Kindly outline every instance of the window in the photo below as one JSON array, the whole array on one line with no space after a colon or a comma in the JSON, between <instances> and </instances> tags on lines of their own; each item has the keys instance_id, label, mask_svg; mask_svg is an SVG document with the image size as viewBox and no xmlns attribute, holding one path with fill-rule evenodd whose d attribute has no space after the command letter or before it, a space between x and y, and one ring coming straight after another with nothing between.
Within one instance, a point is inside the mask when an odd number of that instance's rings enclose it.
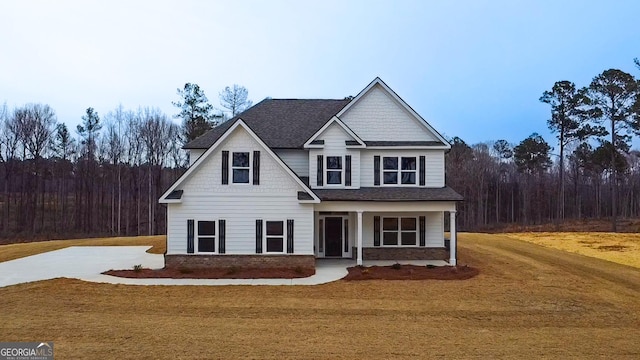
<instances>
[{"instance_id":1,"label":"window","mask_svg":"<svg viewBox=\"0 0 640 360\"><path fill-rule=\"evenodd\" d=\"M250 181L250 152L233 152L232 157L232 178L233 183L240 184L246 183L247 185Z\"/></svg>"},{"instance_id":2,"label":"window","mask_svg":"<svg viewBox=\"0 0 640 360\"><path fill-rule=\"evenodd\" d=\"M198 243L197 252L215 252L215 239L216 221L198 221L197 231L197 235Z\"/></svg>"},{"instance_id":3,"label":"window","mask_svg":"<svg viewBox=\"0 0 640 360\"><path fill-rule=\"evenodd\" d=\"M412 217L400 217L398 218L383 218L382 225L382 233L383 231L382 242L382 246L415 246L417 243L417 219Z\"/></svg>"},{"instance_id":4,"label":"window","mask_svg":"<svg viewBox=\"0 0 640 360\"><path fill-rule=\"evenodd\" d=\"M416 185L417 161L417 157L383 157L383 183L387 185L391 184Z\"/></svg>"},{"instance_id":5,"label":"window","mask_svg":"<svg viewBox=\"0 0 640 360\"><path fill-rule=\"evenodd\" d=\"M337 185L342 184L342 172L343 174L342 157L340 156L326 156L326 183L329 185Z\"/></svg>"},{"instance_id":6,"label":"window","mask_svg":"<svg viewBox=\"0 0 640 360\"><path fill-rule=\"evenodd\" d=\"M271 252L280 253L284 252L284 221L266 221L266 231L265 235L266 239L266 252L269 253Z\"/></svg>"}]
</instances>

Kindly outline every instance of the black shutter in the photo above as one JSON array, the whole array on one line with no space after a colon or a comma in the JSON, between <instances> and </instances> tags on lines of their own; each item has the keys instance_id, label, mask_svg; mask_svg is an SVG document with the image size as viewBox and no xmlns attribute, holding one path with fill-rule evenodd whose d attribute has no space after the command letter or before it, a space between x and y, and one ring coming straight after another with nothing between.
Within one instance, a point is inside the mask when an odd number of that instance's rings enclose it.
<instances>
[{"instance_id":1,"label":"black shutter","mask_svg":"<svg viewBox=\"0 0 640 360\"><path fill-rule=\"evenodd\" d=\"M419 159L419 185L421 186L425 186L426 181L425 170L425 165L426 161L425 160L425 156L420 156Z\"/></svg>"},{"instance_id":2,"label":"black shutter","mask_svg":"<svg viewBox=\"0 0 640 360\"><path fill-rule=\"evenodd\" d=\"M374 246L380 246L380 217L378 216L374 216Z\"/></svg>"},{"instance_id":3,"label":"black shutter","mask_svg":"<svg viewBox=\"0 0 640 360\"><path fill-rule=\"evenodd\" d=\"M351 155L346 155L345 158L345 186L351 186Z\"/></svg>"},{"instance_id":4,"label":"black shutter","mask_svg":"<svg viewBox=\"0 0 640 360\"><path fill-rule=\"evenodd\" d=\"M219 246L218 244L220 254L224 254L226 250L225 242L226 238L226 221L224 220L219 220L219 226L218 224L219 230L218 228Z\"/></svg>"},{"instance_id":5,"label":"black shutter","mask_svg":"<svg viewBox=\"0 0 640 360\"><path fill-rule=\"evenodd\" d=\"M261 220L256 220L256 253L262 253L263 232L263 221Z\"/></svg>"},{"instance_id":6,"label":"black shutter","mask_svg":"<svg viewBox=\"0 0 640 360\"><path fill-rule=\"evenodd\" d=\"M323 155L317 155L317 186L323 186Z\"/></svg>"},{"instance_id":7,"label":"black shutter","mask_svg":"<svg viewBox=\"0 0 640 360\"><path fill-rule=\"evenodd\" d=\"M259 185L260 171L260 151L254 151L253 154L253 185Z\"/></svg>"},{"instance_id":8,"label":"black shutter","mask_svg":"<svg viewBox=\"0 0 640 360\"><path fill-rule=\"evenodd\" d=\"M221 162L222 170L222 182L223 186L228 184L229 176L229 151L222 151L222 164Z\"/></svg>"},{"instance_id":9,"label":"black shutter","mask_svg":"<svg viewBox=\"0 0 640 360\"><path fill-rule=\"evenodd\" d=\"M194 253L194 220L190 219L188 220L187 221L187 253Z\"/></svg>"},{"instance_id":10,"label":"black shutter","mask_svg":"<svg viewBox=\"0 0 640 360\"><path fill-rule=\"evenodd\" d=\"M348 219L344 219L344 252L348 252L349 250L349 230Z\"/></svg>"},{"instance_id":11,"label":"black shutter","mask_svg":"<svg viewBox=\"0 0 640 360\"><path fill-rule=\"evenodd\" d=\"M426 245L426 221L425 216L420 216L419 219L419 243L421 247L427 246Z\"/></svg>"},{"instance_id":12,"label":"black shutter","mask_svg":"<svg viewBox=\"0 0 640 360\"><path fill-rule=\"evenodd\" d=\"M294 220L292 219L288 219L287 222L287 253L293 253L294 251Z\"/></svg>"},{"instance_id":13,"label":"black shutter","mask_svg":"<svg viewBox=\"0 0 640 360\"><path fill-rule=\"evenodd\" d=\"M380 184L380 156L374 156L374 185L379 186Z\"/></svg>"}]
</instances>

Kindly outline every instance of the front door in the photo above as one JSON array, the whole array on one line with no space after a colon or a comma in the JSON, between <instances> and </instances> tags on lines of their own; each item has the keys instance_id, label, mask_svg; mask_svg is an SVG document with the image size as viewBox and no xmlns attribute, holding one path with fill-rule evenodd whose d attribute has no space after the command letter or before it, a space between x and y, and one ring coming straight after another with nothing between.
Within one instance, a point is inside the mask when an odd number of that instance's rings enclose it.
<instances>
[{"instance_id":1,"label":"front door","mask_svg":"<svg viewBox=\"0 0 640 360\"><path fill-rule=\"evenodd\" d=\"M325 235L325 256L331 257L335 256L336 257L342 256L342 244L343 236L342 221L343 221L342 217L326 217L324 223L325 223L325 227L324 231Z\"/></svg>"}]
</instances>

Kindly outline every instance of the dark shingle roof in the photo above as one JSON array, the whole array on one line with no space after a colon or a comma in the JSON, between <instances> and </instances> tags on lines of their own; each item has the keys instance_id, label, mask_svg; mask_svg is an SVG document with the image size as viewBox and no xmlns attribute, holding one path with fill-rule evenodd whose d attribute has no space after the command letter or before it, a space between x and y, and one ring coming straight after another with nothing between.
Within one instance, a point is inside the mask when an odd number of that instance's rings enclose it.
<instances>
[{"instance_id":1,"label":"dark shingle roof","mask_svg":"<svg viewBox=\"0 0 640 360\"><path fill-rule=\"evenodd\" d=\"M299 191L298 194L298 200L313 200L313 198L311 195L304 191Z\"/></svg>"},{"instance_id":2,"label":"dark shingle roof","mask_svg":"<svg viewBox=\"0 0 640 360\"><path fill-rule=\"evenodd\" d=\"M271 148L302 148L305 142L336 114L348 104L350 100L302 99L265 99L232 119L220 125L185 145L185 149L207 149L216 142L228 128L232 126L239 117Z\"/></svg>"},{"instance_id":3,"label":"dark shingle roof","mask_svg":"<svg viewBox=\"0 0 640 360\"><path fill-rule=\"evenodd\" d=\"M444 145L442 142L438 141L365 141L366 146L433 146Z\"/></svg>"},{"instance_id":4,"label":"dark shingle roof","mask_svg":"<svg viewBox=\"0 0 640 360\"><path fill-rule=\"evenodd\" d=\"M464 200L462 196L449 187L437 188L398 187L397 187L368 187L357 189L317 189L312 191L323 201L459 201Z\"/></svg>"},{"instance_id":5,"label":"dark shingle roof","mask_svg":"<svg viewBox=\"0 0 640 360\"><path fill-rule=\"evenodd\" d=\"M175 190L170 193L170 194L166 196L166 199L178 200L181 199L181 198L183 194L183 190Z\"/></svg>"}]
</instances>

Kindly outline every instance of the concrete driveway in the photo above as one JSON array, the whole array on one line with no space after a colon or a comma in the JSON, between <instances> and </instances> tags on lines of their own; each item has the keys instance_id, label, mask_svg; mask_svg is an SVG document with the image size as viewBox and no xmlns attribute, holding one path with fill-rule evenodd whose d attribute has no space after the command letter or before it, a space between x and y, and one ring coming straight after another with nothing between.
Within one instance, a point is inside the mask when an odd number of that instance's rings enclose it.
<instances>
[{"instance_id":1,"label":"concrete driveway","mask_svg":"<svg viewBox=\"0 0 640 360\"><path fill-rule=\"evenodd\" d=\"M163 268L164 260L162 255L145 253L152 246L75 246L0 263L0 287L28 282L44 280L62 277L83 279L96 277L102 272L112 269L132 269L134 265L140 264L144 267L151 268Z\"/></svg>"},{"instance_id":2,"label":"concrete driveway","mask_svg":"<svg viewBox=\"0 0 640 360\"><path fill-rule=\"evenodd\" d=\"M316 274L307 278L285 279L178 279L156 278L124 278L105 275L100 273L112 269L132 269L134 265L140 264L145 268L158 269L164 267L164 255L145 253L151 246L76 246L0 263L0 287L35 281L45 280L62 277L75 278L86 281L102 283L138 285L314 285L326 283L338 280L347 275L347 266L352 266L356 263L348 260L340 261L318 261L316 265Z\"/></svg>"}]
</instances>

